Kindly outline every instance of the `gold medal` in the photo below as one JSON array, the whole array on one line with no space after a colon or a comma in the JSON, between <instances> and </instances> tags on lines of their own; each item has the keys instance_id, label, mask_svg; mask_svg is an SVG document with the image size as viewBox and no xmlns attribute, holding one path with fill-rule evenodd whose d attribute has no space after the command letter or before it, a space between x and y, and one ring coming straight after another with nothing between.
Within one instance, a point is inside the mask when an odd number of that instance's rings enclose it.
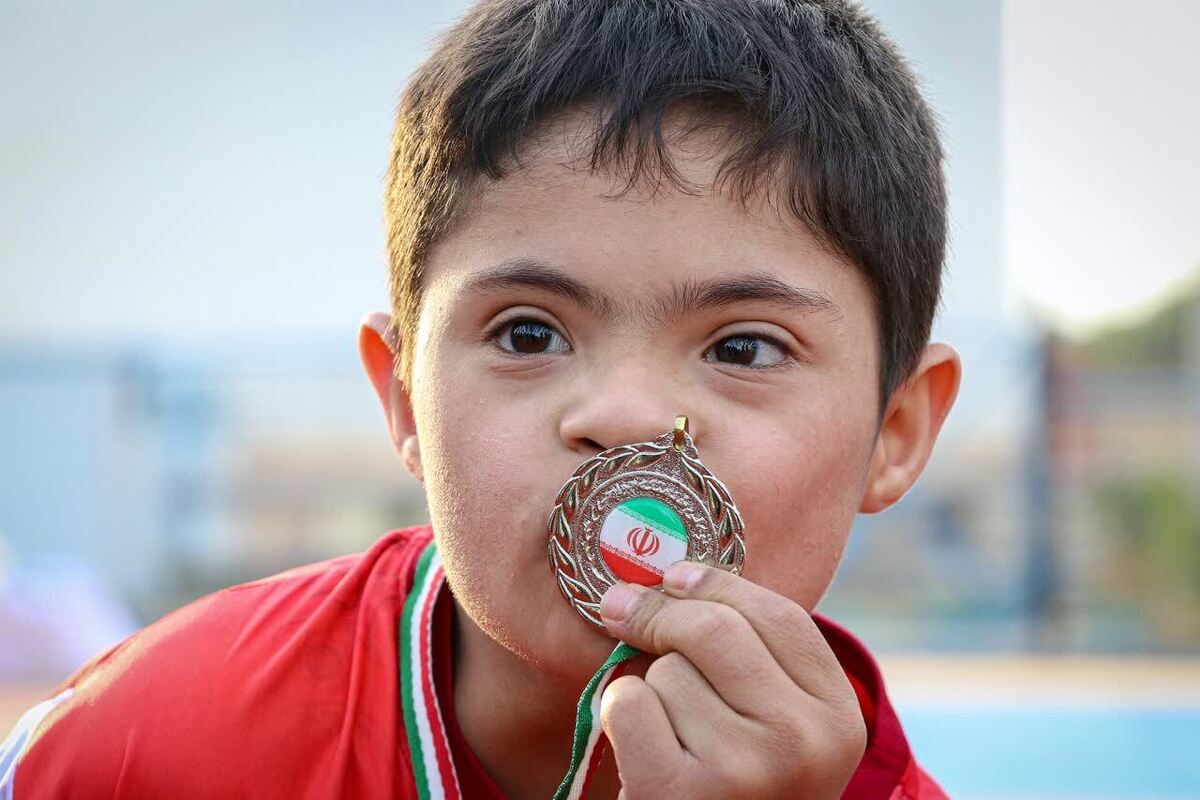
<instances>
[{"instance_id":1,"label":"gold medal","mask_svg":"<svg viewBox=\"0 0 1200 800\"><path fill-rule=\"evenodd\" d=\"M604 451L581 464L560 490L548 521L548 554L552 573L564 597L585 620L603 628L598 609L602 595L618 580L654 587L660 585L664 568L677 560L688 560L741 573L745 556L744 526L741 515L724 484L702 463L689 433L687 416L677 416L674 429L650 442L617 446Z\"/></svg>"}]
</instances>

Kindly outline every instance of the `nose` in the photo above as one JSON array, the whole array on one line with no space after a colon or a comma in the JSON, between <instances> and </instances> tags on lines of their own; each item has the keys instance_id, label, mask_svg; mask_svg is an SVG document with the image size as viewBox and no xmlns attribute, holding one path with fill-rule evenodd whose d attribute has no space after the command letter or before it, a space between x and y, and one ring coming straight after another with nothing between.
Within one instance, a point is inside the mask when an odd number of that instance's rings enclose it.
<instances>
[{"instance_id":1,"label":"nose","mask_svg":"<svg viewBox=\"0 0 1200 800\"><path fill-rule=\"evenodd\" d=\"M688 406L686 387L672 376L634 366L608 370L603 376L579 383L569 406L560 421L560 435L565 445L582 457L590 457L604 450L621 445L650 441L673 429L675 419L678 414L688 414L693 435L696 429L695 410Z\"/></svg>"}]
</instances>

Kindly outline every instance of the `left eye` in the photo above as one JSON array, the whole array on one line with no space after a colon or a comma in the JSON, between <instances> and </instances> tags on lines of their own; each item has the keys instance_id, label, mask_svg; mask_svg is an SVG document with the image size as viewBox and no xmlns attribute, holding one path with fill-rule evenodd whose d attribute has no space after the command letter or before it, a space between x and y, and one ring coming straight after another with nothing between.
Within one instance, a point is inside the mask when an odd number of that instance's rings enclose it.
<instances>
[{"instance_id":1,"label":"left eye","mask_svg":"<svg viewBox=\"0 0 1200 800\"><path fill-rule=\"evenodd\" d=\"M754 368L767 368L779 366L786 362L789 358L787 351L778 341L766 336L741 334L725 338L715 344L708 352L714 354L716 360L722 363L727 363Z\"/></svg>"}]
</instances>

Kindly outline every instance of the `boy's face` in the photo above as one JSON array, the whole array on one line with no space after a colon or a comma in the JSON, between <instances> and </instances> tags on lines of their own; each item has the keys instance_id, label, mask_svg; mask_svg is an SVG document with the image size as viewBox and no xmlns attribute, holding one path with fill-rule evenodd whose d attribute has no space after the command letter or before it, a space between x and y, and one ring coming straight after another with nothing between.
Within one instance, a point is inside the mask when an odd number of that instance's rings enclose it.
<instances>
[{"instance_id":1,"label":"boy's face","mask_svg":"<svg viewBox=\"0 0 1200 800\"><path fill-rule=\"evenodd\" d=\"M810 234L764 206L745 206L708 190L717 161L700 147L675 156L685 175L706 191L690 196L664 185L655 197L636 191L614 200L623 183L609 174L566 165L570 154L561 140L550 138L501 181L481 185L472 208L430 252L410 386L411 406L432 522L455 595L470 618L492 638L548 671L576 680L592 671L612 647L611 639L580 619L560 595L548 567L546 522L558 490L581 462L609 447L650 440L670 429L676 414L686 414L701 458L728 487L744 518L747 544L746 576L812 610L831 582L870 474L877 443L878 346L875 313L868 285L852 265L821 248ZM514 272L530 280L550 274L548 286L497 278Z\"/></svg>"}]
</instances>

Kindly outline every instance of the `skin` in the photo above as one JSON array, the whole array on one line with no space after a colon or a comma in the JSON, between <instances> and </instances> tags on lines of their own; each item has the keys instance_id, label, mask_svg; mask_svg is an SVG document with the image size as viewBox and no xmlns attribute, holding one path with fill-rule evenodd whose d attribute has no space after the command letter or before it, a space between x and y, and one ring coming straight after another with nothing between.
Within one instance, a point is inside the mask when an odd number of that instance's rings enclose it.
<instances>
[{"instance_id":1,"label":"skin","mask_svg":"<svg viewBox=\"0 0 1200 800\"><path fill-rule=\"evenodd\" d=\"M879 414L877 328L869 287L855 266L822 248L802 226L775 213L763 198L744 206L711 188L721 148L693 141L673 144L677 166L701 191L686 194L666 187L613 196L625 184L610 174L577 167L570 121L504 178L478 187L470 211L430 251L411 379L404 384L393 374L398 342L384 313L370 314L360 330L361 359L382 403L401 462L425 485L431 517L455 599L455 705L461 728L476 754L509 797L550 797L569 760L569 734L580 689L614 645L611 637L583 622L559 595L546 561L546 519L561 485L581 462L611 446L651 440L669 429L676 414L686 413L702 460L724 481L745 517L748 552L744 578L682 564L668 572L663 593L618 584L601 608L610 633L653 655L606 691L601 715L616 758L606 758L589 797L838 797L866 748L865 726L851 686L809 615L834 578L855 514L880 512L904 495L923 469L961 382L961 360L946 343L928 344L919 364ZM666 316L655 302L677 286L755 272L805 292L822 303L801 309L758 298ZM606 296L608 308L590 308L554 292L523 285L471 293L471 279L518 259L532 259Z\"/></svg>"}]
</instances>

